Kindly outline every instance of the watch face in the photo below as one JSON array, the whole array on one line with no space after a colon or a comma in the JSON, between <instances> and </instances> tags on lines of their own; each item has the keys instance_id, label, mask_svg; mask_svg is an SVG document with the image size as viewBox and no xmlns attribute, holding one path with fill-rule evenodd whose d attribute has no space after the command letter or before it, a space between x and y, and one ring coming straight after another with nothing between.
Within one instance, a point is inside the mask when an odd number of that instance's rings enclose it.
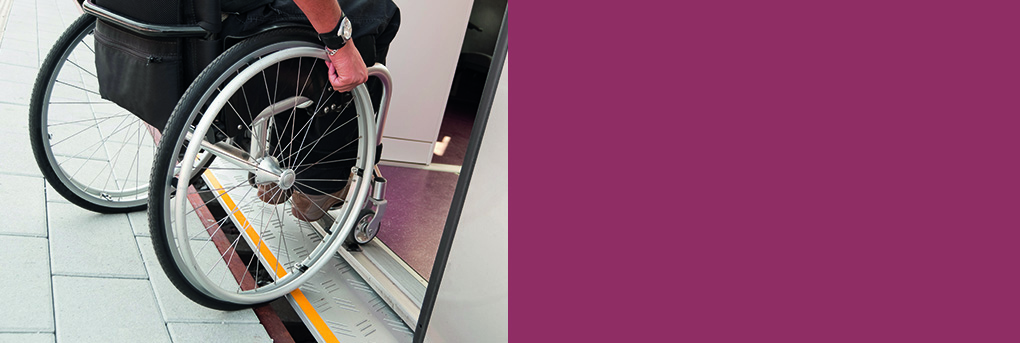
<instances>
[{"instance_id":1,"label":"watch face","mask_svg":"<svg viewBox=\"0 0 1020 343\"><path fill-rule=\"evenodd\" d=\"M340 32L337 33L346 40L346 39L350 39L350 38L352 34L352 26L348 18L345 17L342 23L340 28Z\"/></svg>"}]
</instances>

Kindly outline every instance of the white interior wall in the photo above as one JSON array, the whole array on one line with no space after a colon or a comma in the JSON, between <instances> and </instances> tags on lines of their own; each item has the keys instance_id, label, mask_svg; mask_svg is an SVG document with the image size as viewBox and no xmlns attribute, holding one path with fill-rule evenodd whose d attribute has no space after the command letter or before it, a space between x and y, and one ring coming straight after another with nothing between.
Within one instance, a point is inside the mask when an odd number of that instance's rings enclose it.
<instances>
[{"instance_id":1,"label":"white interior wall","mask_svg":"<svg viewBox=\"0 0 1020 343\"><path fill-rule=\"evenodd\" d=\"M393 77L394 85L389 114L383 135L385 148L381 159L404 162L426 164L431 162L433 145L438 134L470 15L473 0L394 0L401 12L401 24L387 57L387 65Z\"/></svg>"}]
</instances>

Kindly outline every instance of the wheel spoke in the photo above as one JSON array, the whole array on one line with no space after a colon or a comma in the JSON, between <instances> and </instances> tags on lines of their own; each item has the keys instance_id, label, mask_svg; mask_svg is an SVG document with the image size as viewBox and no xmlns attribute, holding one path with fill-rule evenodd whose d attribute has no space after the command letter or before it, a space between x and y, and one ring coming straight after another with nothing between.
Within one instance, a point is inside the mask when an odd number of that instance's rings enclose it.
<instances>
[{"instance_id":1,"label":"wheel spoke","mask_svg":"<svg viewBox=\"0 0 1020 343\"><path fill-rule=\"evenodd\" d=\"M88 70L82 67L69 59L64 59L69 63L70 63L82 71L94 77L94 78L98 78L99 77Z\"/></svg>"},{"instance_id":2,"label":"wheel spoke","mask_svg":"<svg viewBox=\"0 0 1020 343\"><path fill-rule=\"evenodd\" d=\"M54 187L75 204L99 212L127 212L144 207L147 196L142 180L146 178L141 170L143 149L148 149L141 145L142 135L136 129L137 118L114 103L96 98L99 94L95 82L99 78L94 68L95 51L91 37L96 21L95 17L84 15L76 20L59 38L44 60L40 69L45 85L32 93L30 119L42 127L35 134L36 143L46 147L41 151L47 157L39 160L41 168Z\"/></svg>"},{"instance_id":3,"label":"wheel spoke","mask_svg":"<svg viewBox=\"0 0 1020 343\"><path fill-rule=\"evenodd\" d=\"M116 118L114 117L107 117L109 118L98 121L93 125L85 128L71 135L66 137L62 140L55 143L50 144L51 147L58 145L63 142L93 128L98 126L100 122L104 122L107 120L111 118Z\"/></svg>"},{"instance_id":4,"label":"wheel spoke","mask_svg":"<svg viewBox=\"0 0 1020 343\"><path fill-rule=\"evenodd\" d=\"M47 126L52 127L59 126L69 124L79 123L91 121L95 121L98 119L102 119L96 123L97 126L99 122L101 122L112 118L121 117L123 113L127 113L124 112L114 115L106 117L101 117L94 119L91 118L87 119L78 120L67 122L61 122L53 124L50 124ZM86 129L94 127L94 125L87 128Z\"/></svg>"},{"instance_id":5,"label":"wheel spoke","mask_svg":"<svg viewBox=\"0 0 1020 343\"><path fill-rule=\"evenodd\" d=\"M364 188L366 179L335 175L300 175L301 170L317 165L335 166L342 161L367 161L361 157L375 147L362 144L363 135L356 131L369 125L365 114L349 115L351 104L358 106L366 103L360 88L352 101L334 91L321 71L321 50L310 42L250 44L246 41L233 46L193 84L192 91L182 99L167 130L175 135L196 131L217 133L228 137L231 148L219 147L240 157L231 161L218 158L209 165L202 165L209 188L179 192L179 196L190 196L194 208L167 206L173 213L153 222L177 233L153 236L188 238L194 248L175 257L187 282L194 282L199 293L193 296L229 303L247 304L267 301L291 291L325 264L332 255L329 251L343 243L343 238L330 234L295 245L295 237L304 239L317 224L303 222L285 211L294 211L292 191L306 190L312 195L335 185ZM158 156L174 156L181 161L199 158L193 142L183 145L176 138L160 143ZM213 127L190 128L187 124L198 125L214 114L239 119L237 130L223 128L220 121L210 121ZM193 223L194 216L210 212L218 217L192 226L205 227L202 232L182 230L187 224L176 222L177 218ZM260 185L251 181L253 169L238 165L241 159L282 179L259 180ZM160 166L154 179L170 182L175 166L165 161L158 162ZM314 106L275 107L278 102L297 97L313 100ZM332 118L322 116L327 104L342 111ZM262 122L253 123L256 113L264 113L263 104L270 104ZM309 269L303 273L290 272L296 262ZM239 283L232 285L227 268L235 266L232 274ZM165 196L153 195L154 205L167 200ZM348 218L353 210L348 206L339 208ZM221 254L214 262L204 258L214 258L209 250L215 250ZM327 211L320 203L312 203L309 208ZM159 190L169 193L174 185L167 185ZM181 179L188 178L191 170L177 176ZM322 191L330 199L344 199ZM181 248L174 242L168 242L171 249ZM210 112L227 110L235 115ZM206 238L205 233L226 238ZM156 211L165 211L164 207L153 205ZM366 162L360 162L359 168L370 167ZM333 101L333 97L344 97L342 101ZM214 210L216 205L222 205L224 210ZM264 155L281 159L262 159ZM269 190L263 185L277 185ZM206 152L214 150L205 144Z\"/></svg>"},{"instance_id":6,"label":"wheel spoke","mask_svg":"<svg viewBox=\"0 0 1020 343\"><path fill-rule=\"evenodd\" d=\"M356 117L351 119L337 127L325 133L319 138L312 142L312 146L304 145L299 148L297 152L308 151L304 149L314 149L318 142L334 132L345 126L347 124L354 120L358 119L357 115ZM289 159L297 153L294 153L284 158L289 160ZM340 117L338 116L334 118L334 122L330 124L330 126ZM303 160L298 163L298 164L303 163Z\"/></svg>"},{"instance_id":7,"label":"wheel spoke","mask_svg":"<svg viewBox=\"0 0 1020 343\"><path fill-rule=\"evenodd\" d=\"M295 172L299 174L303 171L312 166L321 162L327 158L340 151L341 151L348 146L360 140L363 137L359 137L354 140L335 150L329 154L323 157L318 160L307 165L306 166L303 162L297 165L304 166L304 169L295 168Z\"/></svg>"},{"instance_id":8,"label":"wheel spoke","mask_svg":"<svg viewBox=\"0 0 1020 343\"><path fill-rule=\"evenodd\" d=\"M54 81L58 83L74 88L90 93L102 96L98 92L80 87L75 85L70 84L63 81L57 80Z\"/></svg>"}]
</instances>

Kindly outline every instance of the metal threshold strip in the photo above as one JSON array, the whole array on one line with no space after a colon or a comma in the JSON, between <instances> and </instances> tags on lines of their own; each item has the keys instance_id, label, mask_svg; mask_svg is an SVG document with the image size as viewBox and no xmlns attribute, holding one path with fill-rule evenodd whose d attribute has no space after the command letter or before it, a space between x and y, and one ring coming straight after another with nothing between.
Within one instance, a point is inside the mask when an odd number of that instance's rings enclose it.
<instances>
[{"instance_id":1,"label":"metal threshold strip","mask_svg":"<svg viewBox=\"0 0 1020 343\"><path fill-rule=\"evenodd\" d=\"M371 287L409 327L415 327L417 322L427 285L426 281L377 238L365 244L360 246L360 250L352 251L341 249L338 254L365 279ZM311 225L322 234L325 234L324 227L329 227L333 224L331 216L327 216Z\"/></svg>"},{"instance_id":2,"label":"metal threshold strip","mask_svg":"<svg viewBox=\"0 0 1020 343\"><path fill-rule=\"evenodd\" d=\"M399 314L390 308L391 296L378 294L373 281L367 283L366 279L376 279L371 274L366 277L359 275L360 271L338 255L334 255L328 265L298 289L286 296L288 301L318 342L411 342L414 333L405 322L406 313ZM289 255L284 252L275 257L272 252L282 247L293 252L303 249L308 252L321 240L321 236L307 232L321 231L321 227L300 221L289 215L271 220L284 228L283 235L260 236L252 227L260 227L264 224L260 216L252 215L262 205L258 197L244 197L245 189L222 190L220 179L245 183L248 174L242 170L207 170L202 176L212 189L220 189L218 201L227 213L236 213L229 219L243 232L242 236L251 246L260 241L265 248L255 254L268 271L276 267L289 265L290 261L282 261ZM213 166L228 167L217 159L212 162Z\"/></svg>"}]
</instances>

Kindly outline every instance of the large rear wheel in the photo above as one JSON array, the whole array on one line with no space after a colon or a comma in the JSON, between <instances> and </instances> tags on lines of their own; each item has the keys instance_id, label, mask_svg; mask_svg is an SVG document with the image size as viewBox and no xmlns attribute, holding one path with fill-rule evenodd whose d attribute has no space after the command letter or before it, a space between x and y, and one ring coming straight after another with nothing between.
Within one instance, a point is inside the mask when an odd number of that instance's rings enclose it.
<instances>
[{"instance_id":1,"label":"large rear wheel","mask_svg":"<svg viewBox=\"0 0 1020 343\"><path fill-rule=\"evenodd\" d=\"M96 21L95 17L83 14L59 38L47 56L39 72L32 94L29 114L30 136L34 156L41 171L53 189L69 201L85 209L103 213L129 212L144 209L147 202L148 183L158 131L118 105L101 98L95 64L94 32Z\"/></svg>"},{"instance_id":2,"label":"large rear wheel","mask_svg":"<svg viewBox=\"0 0 1020 343\"><path fill-rule=\"evenodd\" d=\"M364 85L347 94L333 91L326 77L326 55L313 32L289 29L269 32L246 40L230 48L207 67L186 92L171 117L157 151L152 173L149 207L150 228L158 259L172 282L183 293L198 303L217 309L237 309L271 301L292 291L332 258L356 223L369 191L375 153L376 135L371 101ZM217 157L200 176L203 182L189 183L199 173L193 166L201 151L212 153ZM304 220L315 220L328 215L333 225L320 231ZM213 137L228 137L215 143Z\"/></svg>"}]
</instances>

